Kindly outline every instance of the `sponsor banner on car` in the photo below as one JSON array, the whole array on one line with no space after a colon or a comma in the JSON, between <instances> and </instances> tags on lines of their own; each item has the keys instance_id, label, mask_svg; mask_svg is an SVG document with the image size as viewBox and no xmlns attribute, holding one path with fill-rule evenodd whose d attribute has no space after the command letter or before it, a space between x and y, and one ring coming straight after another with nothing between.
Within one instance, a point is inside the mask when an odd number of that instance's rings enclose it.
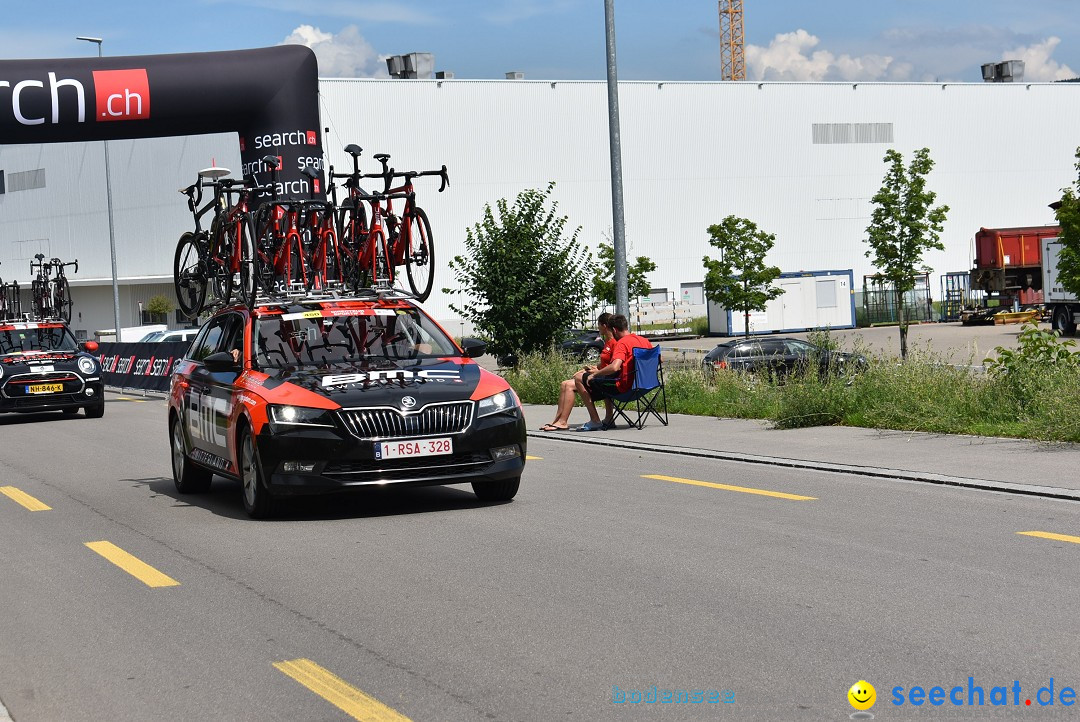
<instances>
[{"instance_id":1,"label":"sponsor banner on car","mask_svg":"<svg viewBox=\"0 0 1080 722\"><path fill-rule=\"evenodd\" d=\"M141 343L111 343L105 342L99 344L98 355L102 370L102 378L106 385L115 387L164 391L168 390L173 369L183 357L189 346L189 342Z\"/></svg>"}]
</instances>

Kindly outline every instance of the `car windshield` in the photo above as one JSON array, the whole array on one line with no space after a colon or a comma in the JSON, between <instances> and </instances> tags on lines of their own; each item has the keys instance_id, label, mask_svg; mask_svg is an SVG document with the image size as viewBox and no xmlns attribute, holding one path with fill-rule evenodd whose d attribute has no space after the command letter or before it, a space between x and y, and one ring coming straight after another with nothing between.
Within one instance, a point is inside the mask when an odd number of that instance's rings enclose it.
<instances>
[{"instance_id":1,"label":"car windshield","mask_svg":"<svg viewBox=\"0 0 1080 722\"><path fill-rule=\"evenodd\" d=\"M55 325L51 326L25 327L0 327L0 354L11 354L54 351L65 352L74 352L78 350L78 343L72 335L64 326Z\"/></svg>"},{"instance_id":2,"label":"car windshield","mask_svg":"<svg viewBox=\"0 0 1080 722\"><path fill-rule=\"evenodd\" d=\"M139 342L152 342L159 341L164 334L164 332L158 331L154 331L156 332L151 332L144 336Z\"/></svg>"},{"instance_id":3,"label":"car windshield","mask_svg":"<svg viewBox=\"0 0 1080 722\"><path fill-rule=\"evenodd\" d=\"M373 359L406 360L461 355L454 344L431 320L415 309L374 308L345 310L288 312L278 316L265 316L257 319L255 326L255 362L258 367L316 366L367 361Z\"/></svg>"}]
</instances>

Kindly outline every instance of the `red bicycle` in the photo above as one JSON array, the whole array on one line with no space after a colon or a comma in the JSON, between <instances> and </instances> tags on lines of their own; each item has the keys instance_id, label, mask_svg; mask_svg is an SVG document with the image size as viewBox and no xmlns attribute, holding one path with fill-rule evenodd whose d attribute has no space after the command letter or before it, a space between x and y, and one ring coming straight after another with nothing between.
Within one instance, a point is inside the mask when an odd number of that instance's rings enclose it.
<instances>
[{"instance_id":1,"label":"red bicycle","mask_svg":"<svg viewBox=\"0 0 1080 722\"><path fill-rule=\"evenodd\" d=\"M305 238L309 247L311 235L304 213L307 201L279 201L277 195L277 173L280 169L277 156L265 156L261 162L271 168L274 178L270 185L274 189L272 199L261 206L256 216L255 275L259 284L268 294L301 293L308 291L315 283L305 258ZM303 172L311 178L317 177L317 172L306 167Z\"/></svg>"},{"instance_id":2,"label":"red bicycle","mask_svg":"<svg viewBox=\"0 0 1080 722\"><path fill-rule=\"evenodd\" d=\"M339 206L337 200L337 187L332 182L330 189L337 217L343 277L354 291L361 287L390 287L394 280L394 268L389 254L388 239L383 223L382 202L385 194L370 194L360 187L360 179L367 177L384 177L380 174L362 174L359 169L359 159L362 149L353 143L344 149L353 157L353 173L336 173L331 166L329 174L330 179L344 178L349 197ZM370 224L364 203L371 204L372 214Z\"/></svg>"},{"instance_id":3,"label":"red bicycle","mask_svg":"<svg viewBox=\"0 0 1080 722\"><path fill-rule=\"evenodd\" d=\"M380 162L383 168L382 175L385 183L384 194L387 199L385 213L391 258L395 267L405 266L411 290L421 302L430 296L433 284L435 258L433 237L429 220L425 211L416 205L413 178L427 176L441 177L440 194L449 186L447 169L444 164L439 170L397 172L388 166L390 155L378 154L373 157ZM405 205L400 217L394 214L392 198L405 196ZM391 187L394 178L402 178L405 182L396 187Z\"/></svg>"}]
</instances>

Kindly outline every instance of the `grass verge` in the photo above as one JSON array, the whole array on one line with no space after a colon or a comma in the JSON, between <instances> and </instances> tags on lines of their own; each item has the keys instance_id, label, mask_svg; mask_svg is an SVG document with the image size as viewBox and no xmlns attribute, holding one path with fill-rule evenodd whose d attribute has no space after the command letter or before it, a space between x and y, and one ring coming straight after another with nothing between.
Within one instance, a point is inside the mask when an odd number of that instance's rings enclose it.
<instances>
[{"instance_id":1,"label":"grass verge","mask_svg":"<svg viewBox=\"0 0 1080 722\"><path fill-rule=\"evenodd\" d=\"M872 357L869 368L858 374L805 375L780 379L727 371L706 372L697 368L678 368L665 370L668 408L673 413L731 418L766 419L779 428L837 425L883 429L1022 438L1044 441L1080 442L1080 375L1068 368L1030 368L1009 374L986 374L969 367L956 367L931 353L915 349L904 364L894 359ZM516 369L508 371L505 377L525 404L556 404L560 381L571 377L580 366L553 353L527 356Z\"/></svg>"}]
</instances>

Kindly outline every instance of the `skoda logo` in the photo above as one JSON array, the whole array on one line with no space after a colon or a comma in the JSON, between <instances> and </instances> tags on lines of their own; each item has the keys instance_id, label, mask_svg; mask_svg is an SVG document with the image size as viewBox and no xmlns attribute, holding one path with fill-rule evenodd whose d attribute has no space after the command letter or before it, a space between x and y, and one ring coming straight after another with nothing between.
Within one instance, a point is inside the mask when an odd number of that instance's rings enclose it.
<instances>
[{"instance_id":1,"label":"skoda logo","mask_svg":"<svg viewBox=\"0 0 1080 722\"><path fill-rule=\"evenodd\" d=\"M410 409L415 407L417 403L416 399L411 396L406 396L401 399L401 406L406 409Z\"/></svg>"}]
</instances>

